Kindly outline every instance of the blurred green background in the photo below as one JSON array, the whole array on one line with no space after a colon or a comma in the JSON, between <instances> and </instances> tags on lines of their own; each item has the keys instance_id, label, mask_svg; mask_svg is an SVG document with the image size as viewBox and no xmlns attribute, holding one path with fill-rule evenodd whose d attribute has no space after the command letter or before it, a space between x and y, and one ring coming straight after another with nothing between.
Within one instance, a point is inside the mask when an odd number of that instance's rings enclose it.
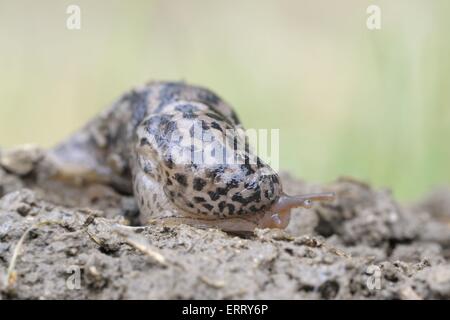
<instances>
[{"instance_id":1,"label":"blurred green background","mask_svg":"<svg viewBox=\"0 0 450 320\"><path fill-rule=\"evenodd\" d=\"M408 0L298 1L263 0L241 1L135 1L106 0L94 1L22 1L0 1L0 143L2 147L29 142L51 146L82 125L126 90L149 79L182 80L206 86L217 92L234 106L245 126L249 128L280 128L281 167L309 181L328 182L341 175L350 175L380 186L392 188L396 196L406 200L418 198L434 186L449 183L450 177L450 0L416 1ZM81 31L66 30L66 8L70 3L81 6ZM371 4L378 4L382 11L382 29L377 31L368 31L366 8Z\"/></svg>"}]
</instances>

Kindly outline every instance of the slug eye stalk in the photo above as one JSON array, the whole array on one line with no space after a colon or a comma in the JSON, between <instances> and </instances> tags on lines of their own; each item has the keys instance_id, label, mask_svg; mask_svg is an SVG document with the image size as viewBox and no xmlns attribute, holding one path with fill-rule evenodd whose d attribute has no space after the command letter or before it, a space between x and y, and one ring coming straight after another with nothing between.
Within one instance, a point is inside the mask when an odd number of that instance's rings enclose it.
<instances>
[{"instance_id":1,"label":"slug eye stalk","mask_svg":"<svg viewBox=\"0 0 450 320\"><path fill-rule=\"evenodd\" d=\"M311 208L314 202L331 201L335 198L335 192L327 192L325 193L316 193L303 195L293 196L289 196L284 193L272 207L270 211L277 212L282 212L294 208L298 207Z\"/></svg>"}]
</instances>

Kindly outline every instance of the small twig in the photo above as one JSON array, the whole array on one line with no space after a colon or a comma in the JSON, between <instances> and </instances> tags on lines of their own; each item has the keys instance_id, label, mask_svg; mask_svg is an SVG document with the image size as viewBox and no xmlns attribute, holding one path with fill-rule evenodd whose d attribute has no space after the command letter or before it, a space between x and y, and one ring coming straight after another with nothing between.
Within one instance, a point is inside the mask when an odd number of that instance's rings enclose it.
<instances>
[{"instance_id":1,"label":"small twig","mask_svg":"<svg viewBox=\"0 0 450 320\"><path fill-rule=\"evenodd\" d=\"M17 244L13 252L13 254L7 271L5 284L6 282L6 288L9 289L13 286L16 281L17 277L17 275L15 271L14 270L19 253L25 239L25 238L31 230L35 228L35 225L33 225L26 229L26 230L22 235Z\"/></svg>"},{"instance_id":2,"label":"small twig","mask_svg":"<svg viewBox=\"0 0 450 320\"><path fill-rule=\"evenodd\" d=\"M127 231L123 231L129 229L116 226L113 230L116 233L124 239L126 243L150 257L161 265L164 266L168 266L167 261L165 257L154 249L149 246L145 238L136 236L137 235L132 234Z\"/></svg>"},{"instance_id":3,"label":"small twig","mask_svg":"<svg viewBox=\"0 0 450 320\"><path fill-rule=\"evenodd\" d=\"M204 276L199 276L199 279L203 282L209 286L214 288L219 289L223 288L225 286L225 282L222 280L216 280L218 281L212 280Z\"/></svg>"},{"instance_id":4,"label":"small twig","mask_svg":"<svg viewBox=\"0 0 450 320\"><path fill-rule=\"evenodd\" d=\"M121 229L137 233L140 233L146 230L148 228L144 226L131 226L119 224L115 226Z\"/></svg>"},{"instance_id":5,"label":"small twig","mask_svg":"<svg viewBox=\"0 0 450 320\"><path fill-rule=\"evenodd\" d=\"M7 271L6 278L6 288L9 289L14 285L17 279L17 273L15 272L15 268L19 254L24 242L26 237L29 233L32 230L48 224L56 223L58 222L50 221L43 221L38 223L37 223L27 228L20 238L15 248L14 249L12 257Z\"/></svg>"},{"instance_id":6,"label":"small twig","mask_svg":"<svg viewBox=\"0 0 450 320\"><path fill-rule=\"evenodd\" d=\"M103 246L103 245L102 241L91 233L86 229L87 230L85 230L91 240L96 244L101 247Z\"/></svg>"}]
</instances>

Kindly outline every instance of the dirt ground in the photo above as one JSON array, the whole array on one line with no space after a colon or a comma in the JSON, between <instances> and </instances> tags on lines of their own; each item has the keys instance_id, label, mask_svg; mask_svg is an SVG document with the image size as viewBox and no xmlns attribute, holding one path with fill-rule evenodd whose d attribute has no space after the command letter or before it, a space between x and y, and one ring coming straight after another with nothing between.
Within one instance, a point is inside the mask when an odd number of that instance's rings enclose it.
<instances>
[{"instance_id":1,"label":"dirt ground","mask_svg":"<svg viewBox=\"0 0 450 320\"><path fill-rule=\"evenodd\" d=\"M350 178L341 178L325 186L311 185L294 179L286 174L281 175L285 190L293 194L327 189L338 193L335 202L316 206L313 210L296 210L286 231L256 230L254 235L243 236L231 235L215 229L205 230L187 226L152 225L136 228L126 226L135 224L138 211L132 197L123 196L108 187L96 185L81 188L48 181L40 178L42 151L27 147L14 153L0 152L0 298L5 299L450 299L450 188L444 188L434 191L423 200L409 206L397 203L388 190L375 190L364 183Z\"/></svg>"}]
</instances>

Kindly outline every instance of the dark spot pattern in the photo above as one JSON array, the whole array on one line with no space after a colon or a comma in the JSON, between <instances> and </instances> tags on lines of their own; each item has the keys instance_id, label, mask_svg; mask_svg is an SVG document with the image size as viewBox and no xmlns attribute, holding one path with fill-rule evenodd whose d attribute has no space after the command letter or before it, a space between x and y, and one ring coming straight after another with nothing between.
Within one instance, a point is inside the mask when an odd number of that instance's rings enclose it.
<instances>
[{"instance_id":1,"label":"dark spot pattern","mask_svg":"<svg viewBox=\"0 0 450 320\"><path fill-rule=\"evenodd\" d=\"M210 211L214 208L214 206L208 203L205 203L201 205L203 206L203 207Z\"/></svg>"},{"instance_id":2,"label":"dark spot pattern","mask_svg":"<svg viewBox=\"0 0 450 320\"><path fill-rule=\"evenodd\" d=\"M261 201L261 193L260 188L261 187L257 186L254 193L248 197L244 197L239 193L237 193L232 196L232 200L240 203L244 205L244 206L248 204L253 202L257 203Z\"/></svg>"},{"instance_id":3,"label":"dark spot pattern","mask_svg":"<svg viewBox=\"0 0 450 320\"><path fill-rule=\"evenodd\" d=\"M202 191L203 187L207 184L205 180L201 178L196 177L193 181L193 186L194 190L198 191Z\"/></svg>"},{"instance_id":4,"label":"dark spot pattern","mask_svg":"<svg viewBox=\"0 0 450 320\"><path fill-rule=\"evenodd\" d=\"M227 184L227 189L230 190L233 188L235 188L239 186L239 180L236 178L232 178Z\"/></svg>"},{"instance_id":5,"label":"dark spot pattern","mask_svg":"<svg viewBox=\"0 0 450 320\"><path fill-rule=\"evenodd\" d=\"M136 129L137 127L143 120L146 116L148 111L148 97L152 90L148 89L147 90L139 91L133 90L122 98L122 102L127 102L131 106L132 112L131 111L132 118L131 120L133 129Z\"/></svg>"},{"instance_id":6,"label":"dark spot pattern","mask_svg":"<svg viewBox=\"0 0 450 320\"><path fill-rule=\"evenodd\" d=\"M222 115L218 113L214 112L206 112L205 115L220 122L224 122L230 125L232 125L232 124L229 119L228 119Z\"/></svg>"},{"instance_id":7,"label":"dark spot pattern","mask_svg":"<svg viewBox=\"0 0 450 320\"><path fill-rule=\"evenodd\" d=\"M258 185L258 182L255 180L251 180L253 181L247 182L244 184L244 188L251 190L255 189Z\"/></svg>"},{"instance_id":8,"label":"dark spot pattern","mask_svg":"<svg viewBox=\"0 0 450 320\"><path fill-rule=\"evenodd\" d=\"M175 110L180 112L182 113L182 117L186 119L193 119L197 117L198 116L194 113L198 112L199 108L191 104L183 104L175 107Z\"/></svg>"},{"instance_id":9,"label":"dark spot pattern","mask_svg":"<svg viewBox=\"0 0 450 320\"><path fill-rule=\"evenodd\" d=\"M229 203L225 202L227 201L223 201L219 203L218 206L220 212L223 213L225 208L228 208L228 213L229 215L233 215L235 211L235 206L233 204Z\"/></svg>"},{"instance_id":10,"label":"dark spot pattern","mask_svg":"<svg viewBox=\"0 0 450 320\"><path fill-rule=\"evenodd\" d=\"M150 144L147 138L141 138L140 142L140 146L142 147L145 146L149 146Z\"/></svg>"},{"instance_id":11,"label":"dark spot pattern","mask_svg":"<svg viewBox=\"0 0 450 320\"><path fill-rule=\"evenodd\" d=\"M165 148L170 147L171 134L169 134L173 132L173 126L177 124L171 120L172 116L170 115L154 115L148 119L143 123L145 126L147 132L154 138L158 148ZM169 131L167 128L169 123L173 123L169 126Z\"/></svg>"},{"instance_id":12,"label":"dark spot pattern","mask_svg":"<svg viewBox=\"0 0 450 320\"><path fill-rule=\"evenodd\" d=\"M212 121L211 124L211 128L213 128L222 132L224 132L224 131L220 125L215 121Z\"/></svg>"},{"instance_id":13,"label":"dark spot pattern","mask_svg":"<svg viewBox=\"0 0 450 320\"><path fill-rule=\"evenodd\" d=\"M143 169L146 174L150 174L152 171L152 167L149 163L145 163L144 167Z\"/></svg>"},{"instance_id":14,"label":"dark spot pattern","mask_svg":"<svg viewBox=\"0 0 450 320\"><path fill-rule=\"evenodd\" d=\"M174 163L171 155L169 153L164 159L164 163L169 169L173 169L174 167Z\"/></svg>"},{"instance_id":15,"label":"dark spot pattern","mask_svg":"<svg viewBox=\"0 0 450 320\"><path fill-rule=\"evenodd\" d=\"M261 168L265 166L264 165L260 158L258 156L257 159L257 168Z\"/></svg>"},{"instance_id":16,"label":"dark spot pattern","mask_svg":"<svg viewBox=\"0 0 450 320\"><path fill-rule=\"evenodd\" d=\"M223 211L227 204L225 201L221 201L218 205L218 207L220 211L220 212L224 212Z\"/></svg>"},{"instance_id":17,"label":"dark spot pattern","mask_svg":"<svg viewBox=\"0 0 450 320\"><path fill-rule=\"evenodd\" d=\"M255 173L255 171L251 165L249 164L243 164L239 166L241 167L240 168L245 175L248 176Z\"/></svg>"},{"instance_id":18,"label":"dark spot pattern","mask_svg":"<svg viewBox=\"0 0 450 320\"><path fill-rule=\"evenodd\" d=\"M194 202L199 203L206 202L206 200L202 197L194 196L196 197L193 197Z\"/></svg>"},{"instance_id":19,"label":"dark spot pattern","mask_svg":"<svg viewBox=\"0 0 450 320\"><path fill-rule=\"evenodd\" d=\"M184 85L181 83L174 82L170 82L165 84L164 84L163 88L160 90L159 95L159 104L155 111L157 114L157 112L161 112L164 108L166 106L170 103L180 99L181 94L183 90Z\"/></svg>"},{"instance_id":20,"label":"dark spot pattern","mask_svg":"<svg viewBox=\"0 0 450 320\"><path fill-rule=\"evenodd\" d=\"M235 211L235 207L234 205L230 203L231 204L227 204L228 210L229 211L228 214L233 215Z\"/></svg>"},{"instance_id":21,"label":"dark spot pattern","mask_svg":"<svg viewBox=\"0 0 450 320\"><path fill-rule=\"evenodd\" d=\"M202 130L205 131L209 130L210 128L207 123L203 120L201 120Z\"/></svg>"},{"instance_id":22,"label":"dark spot pattern","mask_svg":"<svg viewBox=\"0 0 450 320\"><path fill-rule=\"evenodd\" d=\"M219 187L216 191L209 191L208 194L209 195L211 200L214 201L218 200L220 197L220 195L218 191Z\"/></svg>"},{"instance_id":23,"label":"dark spot pattern","mask_svg":"<svg viewBox=\"0 0 450 320\"><path fill-rule=\"evenodd\" d=\"M210 168L206 170L206 176L211 179L213 180L217 180L217 178L221 178L220 177L225 171L226 167L223 165L217 165L212 168Z\"/></svg>"},{"instance_id":24,"label":"dark spot pattern","mask_svg":"<svg viewBox=\"0 0 450 320\"><path fill-rule=\"evenodd\" d=\"M174 176L174 177L179 184L184 187L187 187L187 179L185 175L180 173L176 173Z\"/></svg>"},{"instance_id":25,"label":"dark spot pattern","mask_svg":"<svg viewBox=\"0 0 450 320\"><path fill-rule=\"evenodd\" d=\"M221 101L220 97L214 93L207 89L200 88L197 95L199 100L211 106L217 106Z\"/></svg>"},{"instance_id":26,"label":"dark spot pattern","mask_svg":"<svg viewBox=\"0 0 450 320\"><path fill-rule=\"evenodd\" d=\"M165 135L169 135L175 133L173 132L177 130L177 125L175 121L170 121L164 126L163 130L164 128L163 134Z\"/></svg>"}]
</instances>

